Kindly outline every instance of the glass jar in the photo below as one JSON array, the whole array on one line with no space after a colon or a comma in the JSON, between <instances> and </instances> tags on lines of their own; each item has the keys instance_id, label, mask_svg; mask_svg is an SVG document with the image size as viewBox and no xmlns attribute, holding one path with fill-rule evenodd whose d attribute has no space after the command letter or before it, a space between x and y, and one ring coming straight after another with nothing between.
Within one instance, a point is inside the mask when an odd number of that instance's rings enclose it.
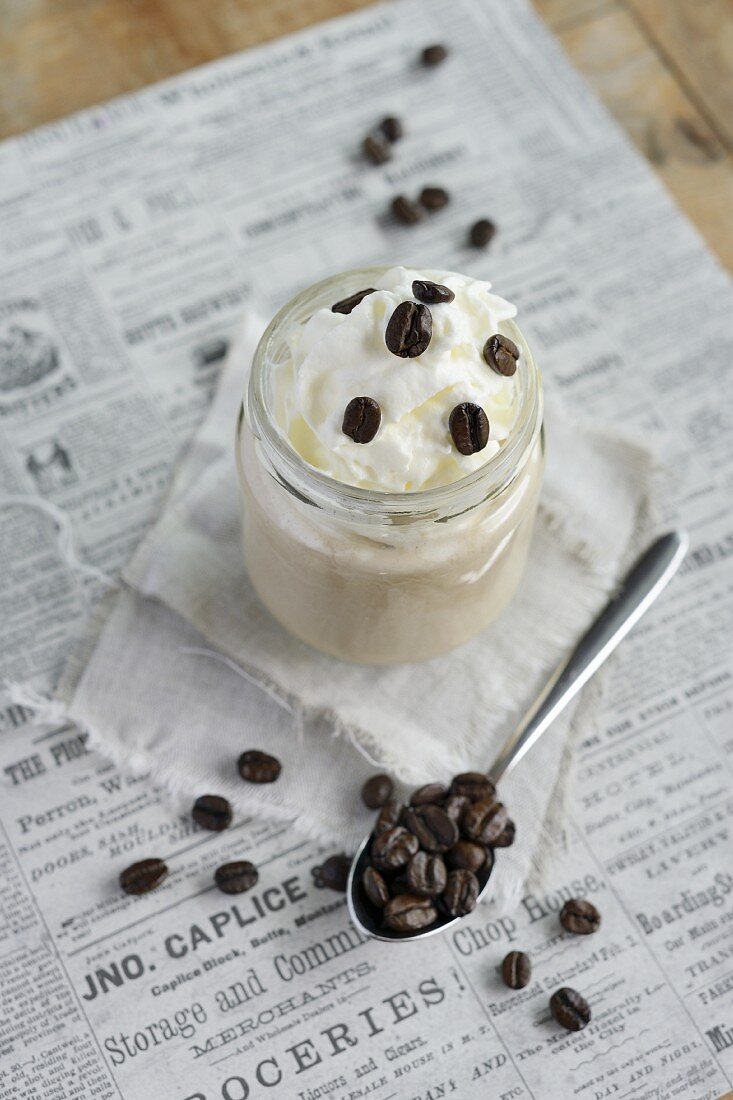
<instances>
[{"instance_id":1,"label":"glass jar","mask_svg":"<svg viewBox=\"0 0 733 1100\"><path fill-rule=\"evenodd\" d=\"M267 609L291 634L330 655L355 662L385 665L422 660L452 649L473 637L503 610L518 586L526 562L543 470L541 377L518 326L504 322L501 331L520 346L518 415L510 437L487 463L464 478L446 486L411 492L379 492L343 484L307 464L279 431L272 412L271 368L289 354L285 335L317 310L370 284L387 269L379 267L338 274L301 292L274 317L258 345L237 428L237 462L243 510L244 554L251 581Z\"/></svg>"}]
</instances>

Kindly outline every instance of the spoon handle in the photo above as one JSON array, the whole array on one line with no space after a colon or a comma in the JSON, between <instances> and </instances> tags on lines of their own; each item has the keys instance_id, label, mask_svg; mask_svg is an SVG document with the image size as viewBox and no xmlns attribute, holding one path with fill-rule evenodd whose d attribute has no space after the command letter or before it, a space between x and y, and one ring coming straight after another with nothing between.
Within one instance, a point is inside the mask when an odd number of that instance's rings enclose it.
<instances>
[{"instance_id":1,"label":"spoon handle","mask_svg":"<svg viewBox=\"0 0 733 1100\"><path fill-rule=\"evenodd\" d=\"M525 714L500 751L488 774L494 783L514 767L603 663L665 588L684 558L690 541L685 530L676 530L659 537L643 555L620 584L617 591L568 656L557 668L538 697Z\"/></svg>"}]
</instances>

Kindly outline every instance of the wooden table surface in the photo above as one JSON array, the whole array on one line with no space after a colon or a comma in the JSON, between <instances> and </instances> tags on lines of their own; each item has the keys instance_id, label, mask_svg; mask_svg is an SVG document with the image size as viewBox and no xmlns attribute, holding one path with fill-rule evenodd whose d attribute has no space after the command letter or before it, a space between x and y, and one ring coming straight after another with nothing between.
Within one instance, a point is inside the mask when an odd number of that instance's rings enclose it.
<instances>
[{"instance_id":1,"label":"wooden table surface","mask_svg":"<svg viewBox=\"0 0 733 1100\"><path fill-rule=\"evenodd\" d=\"M633 139L724 264L733 271L733 0L533 0L576 65ZM340 13L363 7L371 0L0 0L0 139L218 57Z\"/></svg>"}]
</instances>

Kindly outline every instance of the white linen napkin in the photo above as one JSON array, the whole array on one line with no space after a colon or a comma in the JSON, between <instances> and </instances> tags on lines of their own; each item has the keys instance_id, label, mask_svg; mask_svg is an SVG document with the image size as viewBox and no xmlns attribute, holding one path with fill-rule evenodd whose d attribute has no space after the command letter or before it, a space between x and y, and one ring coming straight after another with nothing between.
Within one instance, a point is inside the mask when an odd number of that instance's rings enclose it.
<instances>
[{"instance_id":1,"label":"white linen napkin","mask_svg":"<svg viewBox=\"0 0 733 1100\"><path fill-rule=\"evenodd\" d=\"M445 778L462 769L486 769L514 724L550 672L605 601L648 521L652 462L642 446L608 428L587 422L548 400L546 478L526 577L517 597L494 625L455 652L423 663L389 669L354 666L323 656L291 637L267 614L249 584L241 554L239 501L233 452L234 426L260 323L248 316L233 347L214 403L177 475L164 512L125 570L123 591L83 661L71 663L60 690L70 719L89 733L90 743L125 768L148 773L171 791L191 798L207 791L225 794L240 811L292 820L303 832L349 851L368 828L371 815L360 805L359 786L374 771L387 769L407 785ZM503 854L494 892L501 905L513 904L531 874L541 870L567 795L570 739L579 719L591 723L593 706L586 695L579 711L567 712L502 784L501 792L517 825L517 843ZM236 772L236 757L247 748L263 748L283 760L279 783L256 788L243 784Z\"/></svg>"}]
</instances>

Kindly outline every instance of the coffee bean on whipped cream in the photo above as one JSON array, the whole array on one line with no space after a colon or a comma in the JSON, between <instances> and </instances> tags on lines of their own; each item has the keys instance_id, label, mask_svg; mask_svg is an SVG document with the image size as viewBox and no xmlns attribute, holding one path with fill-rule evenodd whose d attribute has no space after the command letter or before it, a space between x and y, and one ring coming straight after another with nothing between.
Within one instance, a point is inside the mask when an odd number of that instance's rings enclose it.
<instances>
[{"instance_id":1,"label":"coffee bean on whipped cream","mask_svg":"<svg viewBox=\"0 0 733 1100\"><path fill-rule=\"evenodd\" d=\"M496 232L496 227L493 222L488 219L484 218L475 222L471 227L469 233L469 241L474 247L481 248L486 248L493 238Z\"/></svg>"},{"instance_id":2,"label":"coffee bean on whipped cream","mask_svg":"<svg viewBox=\"0 0 733 1100\"><path fill-rule=\"evenodd\" d=\"M479 405L469 402L463 402L456 406L451 412L449 420L449 430L456 448L462 455L470 455L485 449L489 439L489 422L485 412Z\"/></svg>"},{"instance_id":3,"label":"coffee bean on whipped cream","mask_svg":"<svg viewBox=\"0 0 733 1100\"><path fill-rule=\"evenodd\" d=\"M363 804L370 809L380 809L391 799L394 787L391 778L385 774L377 774L366 780L361 789L361 796Z\"/></svg>"},{"instance_id":4,"label":"coffee bean on whipped cream","mask_svg":"<svg viewBox=\"0 0 733 1100\"><path fill-rule=\"evenodd\" d=\"M379 405L373 398L361 396L352 399L347 406L343 416L342 429L343 433L359 444L367 444L375 438L381 422L381 410Z\"/></svg>"},{"instance_id":5,"label":"coffee bean on whipped cream","mask_svg":"<svg viewBox=\"0 0 733 1100\"><path fill-rule=\"evenodd\" d=\"M391 201L391 209L394 216L398 221L405 225L412 225L421 221L423 217L422 210L417 204L407 197L403 195L398 195Z\"/></svg>"},{"instance_id":6,"label":"coffee bean on whipped cream","mask_svg":"<svg viewBox=\"0 0 733 1100\"><path fill-rule=\"evenodd\" d=\"M359 305L364 298L369 295L376 292L374 288L366 288L355 293L348 297L333 304L331 308L331 312L347 315L351 313L357 305Z\"/></svg>"},{"instance_id":7,"label":"coffee bean on whipped cream","mask_svg":"<svg viewBox=\"0 0 733 1100\"><path fill-rule=\"evenodd\" d=\"M423 49L420 56L422 64L428 67L435 67L443 63L448 58L448 49L442 44L431 44Z\"/></svg>"},{"instance_id":8,"label":"coffee bean on whipped cream","mask_svg":"<svg viewBox=\"0 0 733 1100\"><path fill-rule=\"evenodd\" d=\"M375 165L382 165L388 162L391 158L392 154L388 145L372 135L367 135L362 142L362 151L366 159Z\"/></svg>"},{"instance_id":9,"label":"coffee bean on whipped cream","mask_svg":"<svg viewBox=\"0 0 733 1100\"><path fill-rule=\"evenodd\" d=\"M391 143L396 142L402 138L404 133L404 127L401 119L395 116L387 116L380 121L379 129L384 138Z\"/></svg>"},{"instance_id":10,"label":"coffee bean on whipped cream","mask_svg":"<svg viewBox=\"0 0 733 1100\"><path fill-rule=\"evenodd\" d=\"M429 345L432 337L432 315L427 305L407 301L400 304L394 311L387 325L385 336L385 342L389 351L402 358L413 358L425 352Z\"/></svg>"},{"instance_id":11,"label":"coffee bean on whipped cream","mask_svg":"<svg viewBox=\"0 0 733 1100\"><path fill-rule=\"evenodd\" d=\"M450 201L450 197L449 193L445 188L437 186L429 186L423 188L419 196L419 202L428 212L432 213L444 208Z\"/></svg>"},{"instance_id":12,"label":"coffee bean on whipped cream","mask_svg":"<svg viewBox=\"0 0 733 1100\"><path fill-rule=\"evenodd\" d=\"M454 292L444 285L425 280L415 280L412 284L412 291L414 296L421 302L428 304L446 304L452 302L455 297Z\"/></svg>"},{"instance_id":13,"label":"coffee bean on whipped cream","mask_svg":"<svg viewBox=\"0 0 733 1100\"><path fill-rule=\"evenodd\" d=\"M512 376L516 372L520 351L517 345L509 338L497 333L489 337L483 347L483 356L488 365L496 372L504 376Z\"/></svg>"}]
</instances>

